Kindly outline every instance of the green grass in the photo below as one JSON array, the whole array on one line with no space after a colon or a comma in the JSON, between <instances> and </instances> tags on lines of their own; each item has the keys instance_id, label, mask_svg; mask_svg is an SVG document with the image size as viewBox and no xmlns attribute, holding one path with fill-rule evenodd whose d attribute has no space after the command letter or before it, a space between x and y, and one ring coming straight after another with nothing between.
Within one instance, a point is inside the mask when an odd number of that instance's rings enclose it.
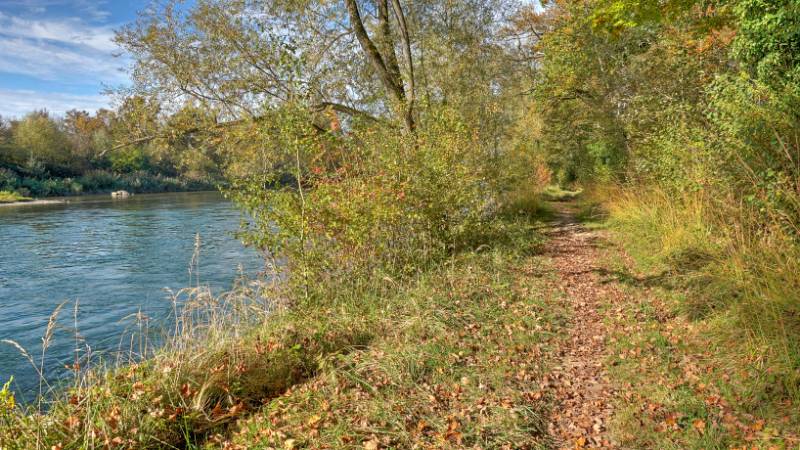
<instances>
[{"instance_id":1,"label":"green grass","mask_svg":"<svg viewBox=\"0 0 800 450\"><path fill-rule=\"evenodd\" d=\"M547 444L546 425L547 403L538 387L547 364L547 344L556 331L560 311L541 295L540 281L531 275L540 262L509 246L482 253L460 255L447 265L416 280L395 299L366 303L375 309L358 314L376 330L382 330L367 348L325 359L319 376L265 405L257 414L239 423L233 442L245 448L283 448L289 442L304 448L363 448L372 442L388 448L440 447L449 448L501 448L505 446L539 448Z\"/></svg>"},{"instance_id":2,"label":"green grass","mask_svg":"<svg viewBox=\"0 0 800 450\"><path fill-rule=\"evenodd\" d=\"M23 196L15 192L9 191L0 191L0 203L10 203L32 201L32 198Z\"/></svg>"},{"instance_id":3,"label":"green grass","mask_svg":"<svg viewBox=\"0 0 800 450\"><path fill-rule=\"evenodd\" d=\"M571 201L576 199L582 194L583 190L579 189L574 191L568 190L556 185L548 185L542 193L543 200L561 202Z\"/></svg>"}]
</instances>

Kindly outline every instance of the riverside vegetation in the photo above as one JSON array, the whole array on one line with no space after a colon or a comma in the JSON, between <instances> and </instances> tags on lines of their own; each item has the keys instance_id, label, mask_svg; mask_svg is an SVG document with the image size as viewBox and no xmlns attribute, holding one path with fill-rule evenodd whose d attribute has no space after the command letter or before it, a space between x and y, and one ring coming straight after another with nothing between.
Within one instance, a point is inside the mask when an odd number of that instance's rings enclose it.
<instances>
[{"instance_id":1,"label":"riverside vegetation","mask_svg":"<svg viewBox=\"0 0 800 450\"><path fill-rule=\"evenodd\" d=\"M12 194L40 197L77 195L118 190L128 190L134 192L162 192L211 189L221 181L218 156L209 147L197 148L188 141L178 142L167 137L137 143L134 136L159 126L160 109L137 97L129 97L115 110L100 110L93 114L77 110L69 111L61 118L44 111L34 111L20 119L7 119L0 117L0 190ZM181 120L182 115L193 113L184 109L170 115L166 122Z\"/></svg>"},{"instance_id":2,"label":"riverside vegetation","mask_svg":"<svg viewBox=\"0 0 800 450\"><path fill-rule=\"evenodd\" d=\"M74 380L33 406L17 406L9 389L0 391L0 446L11 448L703 448L796 448L800 443L800 302L800 108L800 4L793 0L553 1L541 9L505 0L466 2L207 0L186 9L176 2L144 12L136 23L119 31L118 42L134 56L134 94L148 105L182 101L195 112L178 121L159 119L130 143L187 142L218 154L228 196L247 212L240 238L274 257L272 284L246 284L216 299L200 287L179 293L174 327L165 346L132 350L128 364L109 367L86 364L77 349ZM550 186L581 187L580 195Z\"/></svg>"}]
</instances>

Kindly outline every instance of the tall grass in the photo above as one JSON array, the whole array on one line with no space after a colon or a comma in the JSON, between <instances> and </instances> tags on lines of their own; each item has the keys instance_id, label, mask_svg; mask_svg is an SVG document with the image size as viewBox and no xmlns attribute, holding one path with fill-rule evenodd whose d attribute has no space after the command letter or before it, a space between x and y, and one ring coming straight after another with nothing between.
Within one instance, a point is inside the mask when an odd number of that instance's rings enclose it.
<instances>
[{"instance_id":1,"label":"tall grass","mask_svg":"<svg viewBox=\"0 0 800 450\"><path fill-rule=\"evenodd\" d=\"M654 189L621 190L606 198L612 226L619 231L620 240L645 269L660 276L670 287L687 291L681 308L690 318L707 322L722 344L724 355L719 355L732 374L740 373L745 366L758 375L740 381L741 392L757 407L759 401L800 401L800 252L800 243L787 227L777 221L764 220L764 216L745 203L733 200L733 196L711 196L702 192L693 192L677 195Z\"/></svg>"},{"instance_id":2,"label":"tall grass","mask_svg":"<svg viewBox=\"0 0 800 450\"><path fill-rule=\"evenodd\" d=\"M174 328L157 349L148 339L146 327L139 327L142 336L131 335L130 346L116 361L82 360L73 364L74 378L64 383L52 386L43 366L63 304L51 316L43 341L41 358L38 362L28 351L14 341L6 342L18 348L35 368L40 378L39 400L35 403L0 410L0 448L94 448L106 446L168 447L191 445L198 435L224 426L245 409L277 394L312 373L316 357L341 343L334 339L323 341L319 335L314 343L305 339L316 336L305 328L315 326L315 321L296 322L292 315L275 304L266 303L262 294L271 287L255 282L241 282L231 292L216 296L206 287L185 289L171 295L175 307ZM297 322L294 332L286 325Z\"/></svg>"}]
</instances>

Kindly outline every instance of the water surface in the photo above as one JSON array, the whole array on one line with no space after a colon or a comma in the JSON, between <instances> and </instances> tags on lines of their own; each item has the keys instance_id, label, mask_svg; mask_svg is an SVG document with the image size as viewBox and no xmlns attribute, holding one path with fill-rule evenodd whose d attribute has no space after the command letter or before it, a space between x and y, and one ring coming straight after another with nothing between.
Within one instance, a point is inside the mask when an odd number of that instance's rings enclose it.
<instances>
[{"instance_id":1,"label":"water surface","mask_svg":"<svg viewBox=\"0 0 800 450\"><path fill-rule=\"evenodd\" d=\"M238 227L240 215L218 192L138 195L128 199L113 200L106 196L71 197L63 204L28 205L0 207L0 339L13 339L28 350L38 362L41 355L42 339L50 316L60 302L69 301L61 315L47 358L47 371L51 380L63 374L65 364L73 362L76 345L73 312L74 301L79 300L77 324L81 340L77 345L85 350L87 345L99 353L119 349L135 321L130 316L142 312L152 319L167 319L173 309L164 288L178 289L197 284L195 279L190 280L189 267L195 247L196 233L200 235L200 255L197 272L201 283L218 291L230 288L240 270L253 277L261 268L262 260L254 250L246 248L232 236ZM0 343L0 385L14 375L14 388L28 398L37 390L39 379L31 365L11 346Z\"/></svg>"}]
</instances>

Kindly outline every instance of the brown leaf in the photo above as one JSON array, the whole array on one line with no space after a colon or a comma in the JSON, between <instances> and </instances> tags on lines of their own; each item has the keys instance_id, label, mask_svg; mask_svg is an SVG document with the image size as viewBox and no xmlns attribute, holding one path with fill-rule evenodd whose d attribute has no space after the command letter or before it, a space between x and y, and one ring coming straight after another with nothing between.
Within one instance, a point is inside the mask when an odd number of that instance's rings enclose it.
<instances>
[{"instance_id":1,"label":"brown leaf","mask_svg":"<svg viewBox=\"0 0 800 450\"><path fill-rule=\"evenodd\" d=\"M188 383L184 383L181 387L181 395L185 398L191 397L196 391L192 389L190 385Z\"/></svg>"},{"instance_id":2,"label":"brown leaf","mask_svg":"<svg viewBox=\"0 0 800 450\"><path fill-rule=\"evenodd\" d=\"M213 409L212 408L211 414L213 418L217 418L225 414L220 402L217 402Z\"/></svg>"},{"instance_id":3,"label":"brown leaf","mask_svg":"<svg viewBox=\"0 0 800 450\"><path fill-rule=\"evenodd\" d=\"M706 427L706 423L703 420L699 419L695 419L692 423L693 427L701 434L703 434Z\"/></svg>"},{"instance_id":4,"label":"brown leaf","mask_svg":"<svg viewBox=\"0 0 800 450\"><path fill-rule=\"evenodd\" d=\"M185 412L184 408L178 407L168 416L168 420L170 421L174 421L179 417Z\"/></svg>"},{"instance_id":5,"label":"brown leaf","mask_svg":"<svg viewBox=\"0 0 800 450\"><path fill-rule=\"evenodd\" d=\"M244 403L240 402L235 405L230 408L229 408L228 412L231 416L236 415L245 409L245 407Z\"/></svg>"},{"instance_id":6,"label":"brown leaf","mask_svg":"<svg viewBox=\"0 0 800 450\"><path fill-rule=\"evenodd\" d=\"M312 428L318 428L322 419L319 415L314 415L308 419L307 424L307 425Z\"/></svg>"},{"instance_id":7,"label":"brown leaf","mask_svg":"<svg viewBox=\"0 0 800 450\"><path fill-rule=\"evenodd\" d=\"M380 447L380 443L376 436L374 437L368 441L364 441L363 444L365 450L378 450Z\"/></svg>"},{"instance_id":8,"label":"brown leaf","mask_svg":"<svg viewBox=\"0 0 800 450\"><path fill-rule=\"evenodd\" d=\"M80 424L80 420L75 416L70 416L65 420L64 425L70 430L75 428Z\"/></svg>"}]
</instances>

